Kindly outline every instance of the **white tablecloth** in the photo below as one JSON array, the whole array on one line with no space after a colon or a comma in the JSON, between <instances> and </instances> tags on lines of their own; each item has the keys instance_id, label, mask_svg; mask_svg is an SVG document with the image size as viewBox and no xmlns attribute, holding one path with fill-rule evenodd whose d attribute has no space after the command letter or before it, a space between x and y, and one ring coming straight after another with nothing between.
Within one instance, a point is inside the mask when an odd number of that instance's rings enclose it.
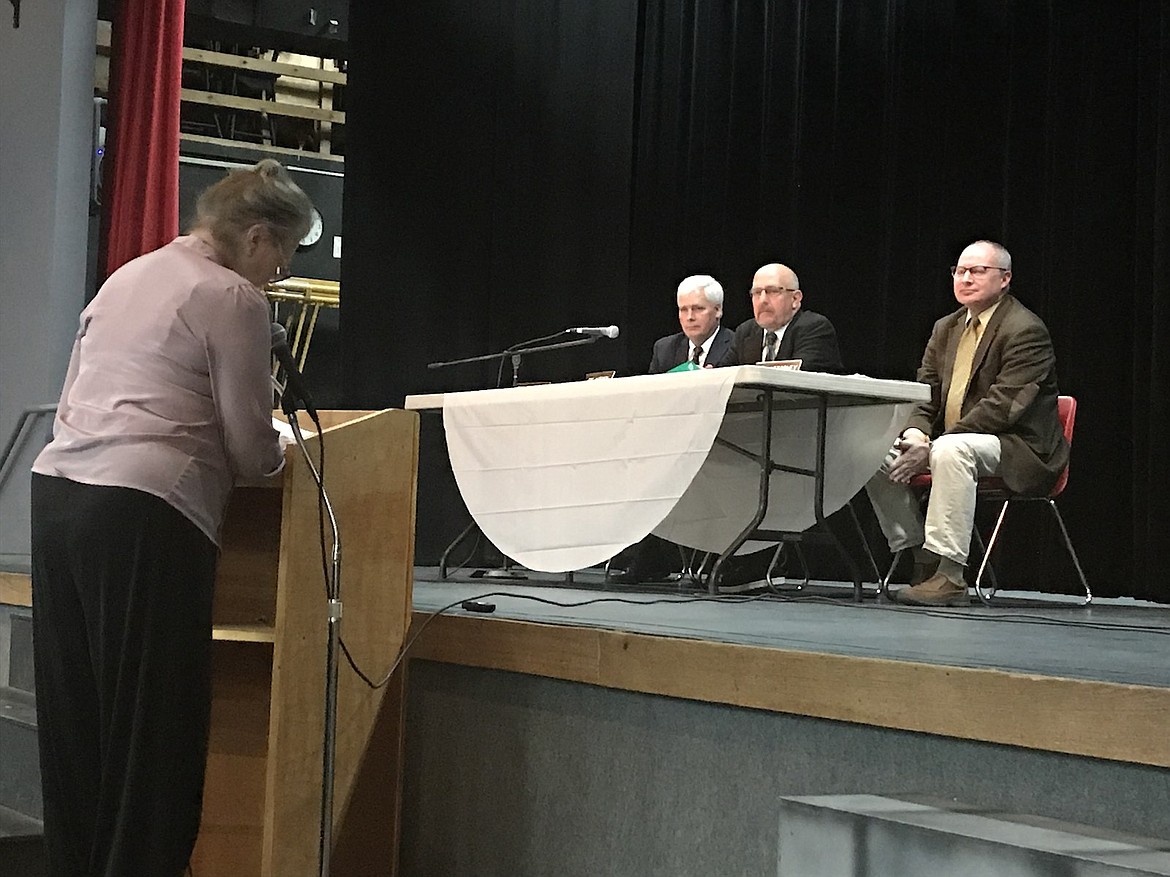
<instances>
[{"instance_id":1,"label":"white tablecloth","mask_svg":"<svg viewBox=\"0 0 1170 877\"><path fill-rule=\"evenodd\" d=\"M651 532L703 550L722 551L751 519L758 501L759 467L753 460L715 443L716 435L758 452L762 421L759 412L727 413L729 399L753 399L759 392L744 384L778 386L782 403L809 403L799 390L832 394L826 444L825 514L840 508L873 474L907 416L910 405L929 393L922 384L746 367L448 394L441 397L407 397L407 408L442 407L452 469L466 505L485 536L506 555L534 570L558 572L599 564ZM813 478L777 471L772 477L767 528L800 531L813 524ZM812 469L816 460L816 411L807 408L776 411L772 449L775 462Z\"/></svg>"},{"instance_id":2,"label":"white tablecloth","mask_svg":"<svg viewBox=\"0 0 1170 877\"><path fill-rule=\"evenodd\" d=\"M714 380L696 381L694 372L453 394L445 395L443 413L452 468L465 503L486 537L506 555L533 569L554 572L586 567L603 561L647 535L673 509L702 466L721 427L735 377L731 370L709 370Z\"/></svg>"},{"instance_id":3,"label":"white tablecloth","mask_svg":"<svg viewBox=\"0 0 1170 877\"><path fill-rule=\"evenodd\" d=\"M760 469L755 463L721 444L716 444L677 505L652 532L666 539L705 551L722 552L753 518L758 506ZM829 408L827 417L823 514L829 515L841 508L877 470L894 439L905 424L911 403ZM815 524L814 500L815 482L812 477L777 470L771 474L768 510L760 529L801 532ZM811 470L815 468L817 411L805 409L776 412L772 440L772 460L777 463ZM761 418L759 413L727 415L718 436L758 454L761 444ZM742 550L749 551L761 546L748 542Z\"/></svg>"}]
</instances>

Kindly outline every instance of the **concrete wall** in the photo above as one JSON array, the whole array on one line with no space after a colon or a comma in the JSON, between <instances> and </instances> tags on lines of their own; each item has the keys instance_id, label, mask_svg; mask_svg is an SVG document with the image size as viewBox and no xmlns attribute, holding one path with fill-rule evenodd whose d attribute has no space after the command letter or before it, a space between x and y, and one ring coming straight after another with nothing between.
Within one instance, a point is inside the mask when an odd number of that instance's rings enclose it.
<instances>
[{"instance_id":1,"label":"concrete wall","mask_svg":"<svg viewBox=\"0 0 1170 877\"><path fill-rule=\"evenodd\" d=\"M96 0L24 0L19 28L13 28L9 2L0 7L0 443L6 442L23 408L57 400L78 313L84 305L88 224ZM42 428L0 489L0 565L18 569L28 564L28 466L48 433Z\"/></svg>"}]
</instances>

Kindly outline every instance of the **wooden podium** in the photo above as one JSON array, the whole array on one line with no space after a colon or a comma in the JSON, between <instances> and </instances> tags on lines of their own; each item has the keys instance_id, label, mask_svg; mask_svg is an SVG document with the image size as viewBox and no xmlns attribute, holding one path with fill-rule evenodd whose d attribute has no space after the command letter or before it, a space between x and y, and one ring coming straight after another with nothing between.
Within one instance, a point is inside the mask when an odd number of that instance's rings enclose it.
<instances>
[{"instance_id":1,"label":"wooden podium","mask_svg":"<svg viewBox=\"0 0 1170 877\"><path fill-rule=\"evenodd\" d=\"M212 713L202 823L191 865L197 877L305 877L316 874L320 831L324 705L328 624L325 572L332 548L326 519L327 552L323 562L316 486L298 448L291 447L283 477L235 488L226 518L215 594ZM323 411L326 486L341 532L342 639L357 665L375 682L383 678L401 647L410 620L418 447L418 414L389 409L381 412ZM339 653L333 871L338 874L391 874L396 870L402 748L403 670L379 691L368 688ZM318 436L306 441L317 465Z\"/></svg>"}]
</instances>

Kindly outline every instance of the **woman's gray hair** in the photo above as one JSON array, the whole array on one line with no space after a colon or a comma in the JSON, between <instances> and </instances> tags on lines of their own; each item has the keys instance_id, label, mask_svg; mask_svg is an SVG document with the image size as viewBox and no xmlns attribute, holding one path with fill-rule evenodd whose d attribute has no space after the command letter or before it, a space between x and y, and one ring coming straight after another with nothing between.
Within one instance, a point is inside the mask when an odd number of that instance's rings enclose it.
<instances>
[{"instance_id":1,"label":"woman's gray hair","mask_svg":"<svg viewBox=\"0 0 1170 877\"><path fill-rule=\"evenodd\" d=\"M236 169L204 191L198 198L196 206L196 225L208 228L218 241L234 246L248 228L258 223L266 225L284 246L291 250L307 233L311 222L312 202L280 163L272 159L264 159L252 167Z\"/></svg>"}]
</instances>

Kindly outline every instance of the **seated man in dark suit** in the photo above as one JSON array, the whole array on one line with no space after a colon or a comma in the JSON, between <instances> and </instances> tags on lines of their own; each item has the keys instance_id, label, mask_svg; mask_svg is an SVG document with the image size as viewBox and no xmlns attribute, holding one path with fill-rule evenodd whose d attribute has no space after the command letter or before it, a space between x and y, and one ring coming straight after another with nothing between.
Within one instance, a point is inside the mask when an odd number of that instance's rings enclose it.
<instances>
[{"instance_id":1,"label":"seated man in dark suit","mask_svg":"<svg viewBox=\"0 0 1170 877\"><path fill-rule=\"evenodd\" d=\"M655 341L649 374L663 373L689 360L702 368L724 365L732 347L733 333L720 325L724 295L723 287L711 275L692 275L679 284L676 295L679 321L682 331Z\"/></svg>"},{"instance_id":2,"label":"seated man in dark suit","mask_svg":"<svg viewBox=\"0 0 1170 877\"><path fill-rule=\"evenodd\" d=\"M1045 323L1008 292L1012 276L1011 256L1001 244L979 240L964 249L952 271L954 295L961 308L935 322L916 379L931 386L931 400L918 404L885 465L866 486L891 551L912 549L915 562L911 585L894 593L896 602L930 606L961 606L969 602L964 573L974 520L978 477L999 475L1011 491L1032 495L1047 494L1067 464L1069 452L1058 417L1054 350ZM908 486L914 475L929 472L933 480L924 520L918 500Z\"/></svg>"},{"instance_id":3,"label":"seated man in dark suit","mask_svg":"<svg viewBox=\"0 0 1170 877\"><path fill-rule=\"evenodd\" d=\"M709 275L691 275L679 284L676 295L681 331L655 341L649 374L661 374L689 361L700 367L713 367L727 364L732 354L733 333L720 325L724 292L719 282ZM615 564L625 570L610 577L618 583L633 584L664 580L677 571L681 564L680 547L651 534L640 542L626 549L615 558Z\"/></svg>"},{"instance_id":4,"label":"seated man in dark suit","mask_svg":"<svg viewBox=\"0 0 1170 877\"><path fill-rule=\"evenodd\" d=\"M748 365L763 361L801 359L801 370L835 373L844 372L834 326L825 316L802 308L803 294L796 274L787 266L771 262L756 271L750 293L754 316L736 328L731 364Z\"/></svg>"},{"instance_id":5,"label":"seated man in dark suit","mask_svg":"<svg viewBox=\"0 0 1170 877\"><path fill-rule=\"evenodd\" d=\"M763 361L786 360L801 360L800 370L834 373L844 372L835 329L830 321L822 315L803 308L803 295L796 273L781 263L768 263L755 272L750 293L754 316L736 329L729 365L748 365ZM750 589L765 578L774 549L768 548L756 552L737 555L728 561L721 590L730 592Z\"/></svg>"},{"instance_id":6,"label":"seated man in dark suit","mask_svg":"<svg viewBox=\"0 0 1170 877\"><path fill-rule=\"evenodd\" d=\"M750 320L735 333L717 326L722 313L723 289L714 279L704 274L686 278L679 286L677 294L681 332L661 339L655 344L650 373L662 373L688 360L705 367L755 363L761 360L759 342L766 334L763 325L776 336L771 358L803 358L802 369L843 372L834 329L825 317L811 312L800 313L800 294L793 271L776 263L757 270L754 281L789 286L796 296L775 296L771 290L751 295L757 320ZM678 546L652 534L620 554L615 562L626 569L612 578L624 584L661 580L679 568L681 557ZM726 593L749 590L763 582L775 548L769 548L731 558L724 567L719 589ZM789 350L789 356L775 355Z\"/></svg>"}]
</instances>

